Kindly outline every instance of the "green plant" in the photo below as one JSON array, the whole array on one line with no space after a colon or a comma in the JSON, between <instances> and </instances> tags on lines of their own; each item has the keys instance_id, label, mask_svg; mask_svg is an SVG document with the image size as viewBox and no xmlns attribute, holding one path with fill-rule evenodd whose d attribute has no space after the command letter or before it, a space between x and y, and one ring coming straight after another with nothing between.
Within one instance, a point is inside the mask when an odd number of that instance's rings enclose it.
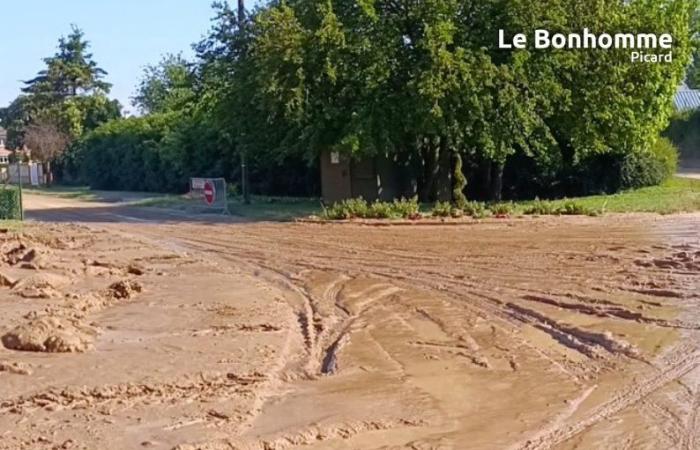
<instances>
[{"instance_id":1,"label":"green plant","mask_svg":"<svg viewBox=\"0 0 700 450\"><path fill-rule=\"evenodd\" d=\"M552 202L548 201L543 201L538 198L524 210L524 214L529 215L552 215L556 214L556 207Z\"/></svg>"},{"instance_id":2,"label":"green plant","mask_svg":"<svg viewBox=\"0 0 700 450\"><path fill-rule=\"evenodd\" d=\"M597 215L597 212L590 208L583 205L572 200L567 200L562 204L555 209L558 215L588 215L590 216Z\"/></svg>"},{"instance_id":3,"label":"green plant","mask_svg":"<svg viewBox=\"0 0 700 450\"><path fill-rule=\"evenodd\" d=\"M354 199L349 199L338 202L324 211L323 217L328 220L342 220L356 218L391 219L405 218L412 219L419 217L419 206L417 197L410 199L403 199L390 202L377 201L369 205L362 197Z\"/></svg>"},{"instance_id":4,"label":"green plant","mask_svg":"<svg viewBox=\"0 0 700 450\"><path fill-rule=\"evenodd\" d=\"M0 190L0 219L5 220L15 220L20 219L21 216L19 191L13 187L6 187L1 189Z\"/></svg>"},{"instance_id":5,"label":"green plant","mask_svg":"<svg viewBox=\"0 0 700 450\"><path fill-rule=\"evenodd\" d=\"M667 139L662 137L656 141L649 151L634 152L627 154L623 160L621 168L621 187L624 189L633 189L660 184L671 176L676 172L678 163L678 152L674 145Z\"/></svg>"},{"instance_id":6,"label":"green plant","mask_svg":"<svg viewBox=\"0 0 700 450\"><path fill-rule=\"evenodd\" d=\"M332 206L324 210L323 217L329 220L345 220L353 218L362 218L367 217L369 209L367 202L360 197L355 199L347 199L336 203Z\"/></svg>"},{"instance_id":7,"label":"green plant","mask_svg":"<svg viewBox=\"0 0 700 450\"><path fill-rule=\"evenodd\" d=\"M364 217L366 218L383 219L389 219L397 217L392 203L377 201L369 205L368 209Z\"/></svg>"},{"instance_id":8,"label":"green plant","mask_svg":"<svg viewBox=\"0 0 700 450\"><path fill-rule=\"evenodd\" d=\"M490 205L489 209L494 215L499 216L508 216L512 215L515 211L515 205L511 202L505 202L503 203L498 203Z\"/></svg>"},{"instance_id":9,"label":"green plant","mask_svg":"<svg viewBox=\"0 0 700 450\"><path fill-rule=\"evenodd\" d=\"M418 197L414 197L410 199L403 198L399 200L394 200L392 207L393 211L398 217L405 218L413 218L418 216L420 208L418 201Z\"/></svg>"},{"instance_id":10,"label":"green plant","mask_svg":"<svg viewBox=\"0 0 700 450\"><path fill-rule=\"evenodd\" d=\"M467 186L467 180L463 172L463 165L462 156L456 152L453 177L453 190L452 195L454 203L457 208L462 209L467 202L467 198L464 193L464 191Z\"/></svg>"},{"instance_id":11,"label":"green plant","mask_svg":"<svg viewBox=\"0 0 700 450\"><path fill-rule=\"evenodd\" d=\"M452 214L452 205L448 202L436 202L432 210L432 215L435 217L450 217Z\"/></svg>"},{"instance_id":12,"label":"green plant","mask_svg":"<svg viewBox=\"0 0 700 450\"><path fill-rule=\"evenodd\" d=\"M566 200L557 202L551 201L544 201L537 199L525 209L524 213L527 215L584 215L595 216L601 213L597 210L572 200Z\"/></svg>"},{"instance_id":13,"label":"green plant","mask_svg":"<svg viewBox=\"0 0 700 450\"><path fill-rule=\"evenodd\" d=\"M483 218L489 216L490 212L486 207L485 203L481 202L471 201L473 202L467 202L462 209L463 209L464 214L470 216L474 218Z\"/></svg>"}]
</instances>

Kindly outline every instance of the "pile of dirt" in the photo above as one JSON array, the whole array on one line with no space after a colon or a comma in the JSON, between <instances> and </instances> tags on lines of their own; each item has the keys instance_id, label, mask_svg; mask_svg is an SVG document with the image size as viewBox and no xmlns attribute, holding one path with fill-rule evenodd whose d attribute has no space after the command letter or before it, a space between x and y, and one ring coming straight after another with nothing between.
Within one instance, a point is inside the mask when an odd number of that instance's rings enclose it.
<instances>
[{"instance_id":1,"label":"pile of dirt","mask_svg":"<svg viewBox=\"0 0 700 450\"><path fill-rule=\"evenodd\" d=\"M0 260L4 263L11 266L17 266L26 269L38 270L45 267L46 263L44 255L47 254L47 249L40 249L40 246L26 241L20 236L15 239L5 240L0 246Z\"/></svg>"},{"instance_id":2,"label":"pile of dirt","mask_svg":"<svg viewBox=\"0 0 700 450\"><path fill-rule=\"evenodd\" d=\"M8 363L10 362L2 361L0 359L0 373L2 372L19 375L31 375L33 372L28 364L20 362Z\"/></svg>"},{"instance_id":3,"label":"pile of dirt","mask_svg":"<svg viewBox=\"0 0 700 450\"><path fill-rule=\"evenodd\" d=\"M4 347L10 350L55 353L77 353L84 352L91 348L92 342L97 333L95 329L82 324L75 320L50 316L33 318L25 324L19 326L2 336L1 341Z\"/></svg>"},{"instance_id":4,"label":"pile of dirt","mask_svg":"<svg viewBox=\"0 0 700 450\"><path fill-rule=\"evenodd\" d=\"M12 286L13 291L24 298L40 298L45 299L62 297L61 288L69 284L71 280L61 275L49 273L38 273L14 283Z\"/></svg>"},{"instance_id":5,"label":"pile of dirt","mask_svg":"<svg viewBox=\"0 0 700 450\"><path fill-rule=\"evenodd\" d=\"M131 280L121 280L114 283L109 286L108 291L110 297L119 300L126 300L130 299L137 294L142 292L143 288L141 284L135 281Z\"/></svg>"}]
</instances>

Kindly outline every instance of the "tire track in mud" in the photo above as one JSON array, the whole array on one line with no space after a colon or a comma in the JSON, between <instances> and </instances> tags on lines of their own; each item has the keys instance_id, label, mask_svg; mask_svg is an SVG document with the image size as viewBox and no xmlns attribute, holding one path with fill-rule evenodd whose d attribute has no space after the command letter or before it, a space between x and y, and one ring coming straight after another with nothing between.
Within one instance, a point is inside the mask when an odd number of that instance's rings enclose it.
<instances>
[{"instance_id":1,"label":"tire track in mud","mask_svg":"<svg viewBox=\"0 0 700 450\"><path fill-rule=\"evenodd\" d=\"M405 254L390 256L392 252L382 252L382 258L376 261L366 256L373 253L360 245L341 245L319 249L319 241L307 240L305 236L295 239L287 238L285 244L289 246L280 257L280 243L273 241L276 252L267 252L259 245L251 245L238 237L228 241L217 239L195 239L188 236L176 239L207 252L218 251L228 259L281 276L300 293L308 307L305 313L311 324L314 319L314 302L319 301L304 286L304 279L290 274L302 271L321 271L357 277L368 276L389 282L397 287L439 292L442 299L466 314L491 321L513 341L512 351L523 345L566 374L576 383L582 385L588 373L593 374L599 370L597 360L619 354L638 360L636 352L602 336L554 322L543 314L523 314L522 302L539 302L525 296L532 295L531 286L556 278L561 286L579 291L593 279L597 283L592 290L605 292L607 296L622 295L627 275L623 272L606 272L596 269L595 262L566 263L566 270L544 271L534 262L528 267L522 264L508 266L508 270L518 269L517 277L509 276L504 279L505 286L497 284L506 272L497 267L506 259L498 259L465 266L446 266L444 271L417 264ZM615 415L698 366L697 349L686 358L665 366L655 375L617 392L613 398L585 414L584 418L574 423L566 422L551 429L520 448L548 448L572 438L603 420ZM683 321L666 321L635 312L626 307L582 293L560 292L555 293L584 303L577 303L545 300L542 304L581 314L670 328L693 330L699 328ZM523 322L535 327L546 327L559 333L557 341L567 340L576 344L590 360L587 367L569 366L566 361L518 335L518 330ZM338 318L344 318L325 330L324 339L319 339L316 332L311 338L310 355L322 348L323 361L309 356L309 364L320 364L320 373L333 373L337 368L335 357L346 342L348 310L338 306ZM321 301L334 304L343 287L327 286L327 294ZM645 297L658 297L656 291L633 292L636 301L642 304ZM687 449L695 445L694 437L687 436ZM470 281L489 272L494 271L478 283ZM579 252L571 258L583 258L586 252ZM572 272L586 273L587 278L575 276ZM610 355L591 350L597 348L605 349ZM431 261L451 262L435 256ZM459 275L471 269L475 270L466 277ZM528 279L527 285L519 286L523 279ZM550 296L553 292L543 292L542 297ZM254 243L259 236L248 236ZM311 255L305 248L316 249ZM338 256L337 251L344 251L343 257ZM658 307L662 303L648 301ZM319 346L318 342L327 342L326 346ZM676 352L677 357L683 356L683 352Z\"/></svg>"},{"instance_id":2,"label":"tire track in mud","mask_svg":"<svg viewBox=\"0 0 700 450\"><path fill-rule=\"evenodd\" d=\"M700 431L700 384L696 384L690 411L681 440L680 447L683 450L693 450L697 449L696 443L698 443L697 438Z\"/></svg>"},{"instance_id":3,"label":"tire track in mud","mask_svg":"<svg viewBox=\"0 0 700 450\"><path fill-rule=\"evenodd\" d=\"M689 353L685 349L675 352L671 357L678 360L664 367L660 372L635 383L616 393L612 399L598 406L581 419L574 423L559 426L540 437L530 440L523 445L516 447L522 450L538 450L550 448L567 441L600 422L637 403L669 383L677 380L700 366L700 350L694 349Z\"/></svg>"}]
</instances>

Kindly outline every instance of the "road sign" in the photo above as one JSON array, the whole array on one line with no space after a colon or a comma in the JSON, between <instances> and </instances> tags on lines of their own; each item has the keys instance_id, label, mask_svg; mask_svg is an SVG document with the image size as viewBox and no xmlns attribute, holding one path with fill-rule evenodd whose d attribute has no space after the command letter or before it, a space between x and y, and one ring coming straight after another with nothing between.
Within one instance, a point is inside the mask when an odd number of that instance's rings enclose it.
<instances>
[{"instance_id":1,"label":"road sign","mask_svg":"<svg viewBox=\"0 0 700 450\"><path fill-rule=\"evenodd\" d=\"M202 178L192 178L191 183L191 189L194 190L203 190L207 180L206 180Z\"/></svg>"},{"instance_id":2,"label":"road sign","mask_svg":"<svg viewBox=\"0 0 700 450\"><path fill-rule=\"evenodd\" d=\"M213 183L209 181L206 181L204 187L204 198L205 202L209 205L213 205L214 202L216 197L216 189Z\"/></svg>"}]
</instances>

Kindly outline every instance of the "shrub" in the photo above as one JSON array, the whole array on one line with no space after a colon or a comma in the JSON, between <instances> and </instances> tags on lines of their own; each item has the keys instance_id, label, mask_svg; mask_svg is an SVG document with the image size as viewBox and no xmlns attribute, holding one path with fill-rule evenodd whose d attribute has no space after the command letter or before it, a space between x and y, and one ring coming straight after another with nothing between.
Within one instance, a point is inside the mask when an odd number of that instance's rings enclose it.
<instances>
[{"instance_id":1,"label":"shrub","mask_svg":"<svg viewBox=\"0 0 700 450\"><path fill-rule=\"evenodd\" d=\"M18 220L21 216L19 191L15 188L11 187L6 187L1 189L0 190L0 219L5 220Z\"/></svg>"},{"instance_id":2,"label":"shrub","mask_svg":"<svg viewBox=\"0 0 700 450\"><path fill-rule=\"evenodd\" d=\"M369 207L366 201L360 197L355 199L349 199L338 202L324 211L323 217L330 220L345 220L353 218L362 218L367 217Z\"/></svg>"},{"instance_id":3,"label":"shrub","mask_svg":"<svg viewBox=\"0 0 700 450\"><path fill-rule=\"evenodd\" d=\"M529 206L525 209L524 213L527 215L587 215L591 216L598 215L599 212L572 200L567 200L562 203L558 203L549 201L544 201L537 199Z\"/></svg>"},{"instance_id":4,"label":"shrub","mask_svg":"<svg viewBox=\"0 0 700 450\"><path fill-rule=\"evenodd\" d=\"M386 219L406 218L413 219L419 215L419 206L417 198L396 200L392 202L385 202L379 201L369 204L361 198L349 199L338 202L324 211L323 217L328 220L343 220L355 218L363 218Z\"/></svg>"},{"instance_id":5,"label":"shrub","mask_svg":"<svg viewBox=\"0 0 700 450\"><path fill-rule=\"evenodd\" d=\"M497 203L489 206L489 210L495 215L500 216L507 216L512 215L515 211L515 205L511 202L506 202L504 203Z\"/></svg>"},{"instance_id":6,"label":"shrub","mask_svg":"<svg viewBox=\"0 0 700 450\"><path fill-rule=\"evenodd\" d=\"M556 209L553 203L548 201L543 201L537 198L530 206L525 209L524 213L527 215L552 215L556 214Z\"/></svg>"},{"instance_id":7,"label":"shrub","mask_svg":"<svg viewBox=\"0 0 700 450\"><path fill-rule=\"evenodd\" d=\"M588 216L599 215L596 211L577 202L570 200L565 202L557 208L556 207L557 214L562 215L590 215Z\"/></svg>"},{"instance_id":8,"label":"shrub","mask_svg":"<svg viewBox=\"0 0 700 450\"><path fill-rule=\"evenodd\" d=\"M470 216L474 218L483 218L489 215L489 211L486 207L485 203L472 201L465 203L463 210L465 215Z\"/></svg>"},{"instance_id":9,"label":"shrub","mask_svg":"<svg viewBox=\"0 0 700 450\"><path fill-rule=\"evenodd\" d=\"M632 189L656 185L661 183L673 175L677 171L678 157L678 152L674 145L666 138L659 138L649 151L631 153L625 156L621 168L621 187L624 189Z\"/></svg>"},{"instance_id":10,"label":"shrub","mask_svg":"<svg viewBox=\"0 0 700 450\"><path fill-rule=\"evenodd\" d=\"M452 213L452 205L448 202L437 202L434 206L432 210L432 215L435 217L451 217Z\"/></svg>"},{"instance_id":11,"label":"shrub","mask_svg":"<svg viewBox=\"0 0 700 450\"><path fill-rule=\"evenodd\" d=\"M405 218L413 218L419 215L420 206L417 197L412 197L414 198L408 199L403 198L399 200L394 200L393 205L393 210L398 217Z\"/></svg>"},{"instance_id":12,"label":"shrub","mask_svg":"<svg viewBox=\"0 0 700 450\"><path fill-rule=\"evenodd\" d=\"M366 218L383 219L387 219L396 218L397 216L393 208L392 203L377 201L370 205L365 216Z\"/></svg>"}]
</instances>

